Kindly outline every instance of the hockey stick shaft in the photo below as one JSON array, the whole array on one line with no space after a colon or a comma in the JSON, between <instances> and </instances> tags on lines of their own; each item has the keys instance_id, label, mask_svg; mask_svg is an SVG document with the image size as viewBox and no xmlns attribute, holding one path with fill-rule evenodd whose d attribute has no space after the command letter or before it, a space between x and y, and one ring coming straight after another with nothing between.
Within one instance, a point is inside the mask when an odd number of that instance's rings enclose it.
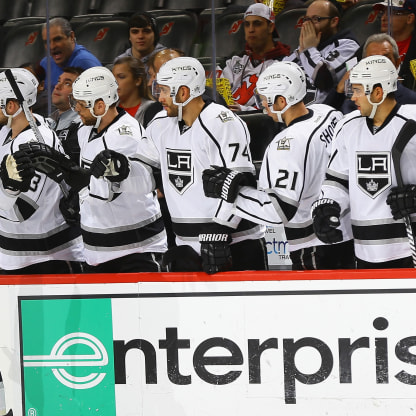
<instances>
[{"instance_id":1,"label":"hockey stick shaft","mask_svg":"<svg viewBox=\"0 0 416 416\"><path fill-rule=\"evenodd\" d=\"M416 122L413 120L407 120L401 129L393 145L392 150L392 156L393 164L396 176L397 185L400 187L404 186L402 175L400 162L403 151L405 147L412 137L416 136ZM412 228L412 224L411 220L410 215L404 216L404 220L406 228L406 231L409 243L414 267L416 268L416 252L415 239Z\"/></svg>"},{"instance_id":2,"label":"hockey stick shaft","mask_svg":"<svg viewBox=\"0 0 416 416\"><path fill-rule=\"evenodd\" d=\"M5 73L6 77L13 91L16 96L17 100L21 106L31 129L35 136L38 142L45 144L43 137L37 126L35 119L28 106L26 101L23 96L11 70L6 68ZM64 196L67 197L69 192L60 184L59 185Z\"/></svg>"},{"instance_id":3,"label":"hockey stick shaft","mask_svg":"<svg viewBox=\"0 0 416 416\"><path fill-rule=\"evenodd\" d=\"M22 107L23 111L28 122L37 140L42 143L45 143L43 138L36 124L34 117L30 111L26 101L24 98L10 69L5 70L5 74L12 89L16 96L17 100Z\"/></svg>"}]
</instances>

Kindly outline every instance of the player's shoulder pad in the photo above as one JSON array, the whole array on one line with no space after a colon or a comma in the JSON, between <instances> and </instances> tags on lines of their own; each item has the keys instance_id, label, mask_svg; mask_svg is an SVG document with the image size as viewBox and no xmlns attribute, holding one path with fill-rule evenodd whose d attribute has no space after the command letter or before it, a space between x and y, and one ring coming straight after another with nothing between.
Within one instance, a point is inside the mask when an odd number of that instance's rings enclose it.
<instances>
[{"instance_id":1,"label":"player's shoulder pad","mask_svg":"<svg viewBox=\"0 0 416 416\"><path fill-rule=\"evenodd\" d=\"M416 112L416 104L404 104L400 106L397 112L398 115L401 116L405 117L406 119L410 118L414 119Z\"/></svg>"},{"instance_id":2,"label":"player's shoulder pad","mask_svg":"<svg viewBox=\"0 0 416 416\"><path fill-rule=\"evenodd\" d=\"M148 123L146 129L147 129L151 126L157 124L161 122L166 122L166 119L170 119L169 118L167 115L167 114L166 110L162 110L156 114Z\"/></svg>"}]
</instances>

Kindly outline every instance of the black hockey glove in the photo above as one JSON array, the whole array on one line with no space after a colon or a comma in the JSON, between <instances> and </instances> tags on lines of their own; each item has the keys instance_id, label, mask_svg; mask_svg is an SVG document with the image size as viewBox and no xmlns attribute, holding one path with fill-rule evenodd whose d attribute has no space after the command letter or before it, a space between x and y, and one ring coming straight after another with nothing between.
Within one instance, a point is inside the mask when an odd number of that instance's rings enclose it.
<instances>
[{"instance_id":1,"label":"black hockey glove","mask_svg":"<svg viewBox=\"0 0 416 416\"><path fill-rule=\"evenodd\" d=\"M341 209L338 203L332 199L324 198L314 202L312 206L312 211L313 227L316 235L323 243L330 244L341 242L343 238L342 231L336 228L340 226L340 215Z\"/></svg>"},{"instance_id":2,"label":"black hockey glove","mask_svg":"<svg viewBox=\"0 0 416 416\"><path fill-rule=\"evenodd\" d=\"M60 210L65 220L69 225L74 226L79 225L80 221L80 216L79 212L80 210L79 201L79 197L78 193L71 188L70 192L69 192L68 196L61 198L59 205Z\"/></svg>"},{"instance_id":3,"label":"black hockey glove","mask_svg":"<svg viewBox=\"0 0 416 416\"><path fill-rule=\"evenodd\" d=\"M234 202L238 194L239 188L242 183L244 178L244 174L234 170L224 167L215 166L213 165L211 169L207 169L203 171L202 180L203 178L203 188L206 196L213 198L220 198L228 202Z\"/></svg>"},{"instance_id":4,"label":"black hockey glove","mask_svg":"<svg viewBox=\"0 0 416 416\"><path fill-rule=\"evenodd\" d=\"M392 188L388 196L386 201L390 208L394 219L397 220L416 212L416 185L407 185L403 187L396 187Z\"/></svg>"},{"instance_id":5,"label":"black hockey glove","mask_svg":"<svg viewBox=\"0 0 416 416\"><path fill-rule=\"evenodd\" d=\"M88 171L79 166L64 154L43 143L37 142L27 142L19 146L19 151L24 153L29 157L34 168L38 171L45 174L50 178L59 184L63 179L72 188L77 191L81 189L89 184L90 175Z\"/></svg>"},{"instance_id":6,"label":"black hockey glove","mask_svg":"<svg viewBox=\"0 0 416 416\"><path fill-rule=\"evenodd\" d=\"M216 227L210 228L208 232L199 234L199 241L201 245L202 270L208 274L214 274L218 272L231 270L232 264L232 258L230 248L230 244L232 239L230 233L230 228L219 225Z\"/></svg>"},{"instance_id":7,"label":"black hockey glove","mask_svg":"<svg viewBox=\"0 0 416 416\"><path fill-rule=\"evenodd\" d=\"M35 169L31 166L29 158L25 155L20 155L16 154L16 159L14 155L5 155L1 163L0 170L0 177L4 188L13 191L27 192L29 190L32 179L35 174Z\"/></svg>"},{"instance_id":8,"label":"black hockey glove","mask_svg":"<svg viewBox=\"0 0 416 416\"><path fill-rule=\"evenodd\" d=\"M127 178L129 174L130 170L129 164L128 160L126 156L122 154L109 149L107 149L100 152L94 159L90 167L90 171L93 176L97 178L104 176L111 182L120 182Z\"/></svg>"},{"instance_id":9,"label":"black hockey glove","mask_svg":"<svg viewBox=\"0 0 416 416\"><path fill-rule=\"evenodd\" d=\"M181 245L170 248L164 253L162 261L162 266L167 267L169 272L193 272L202 271L201 257L198 254L193 248L187 245Z\"/></svg>"}]
</instances>

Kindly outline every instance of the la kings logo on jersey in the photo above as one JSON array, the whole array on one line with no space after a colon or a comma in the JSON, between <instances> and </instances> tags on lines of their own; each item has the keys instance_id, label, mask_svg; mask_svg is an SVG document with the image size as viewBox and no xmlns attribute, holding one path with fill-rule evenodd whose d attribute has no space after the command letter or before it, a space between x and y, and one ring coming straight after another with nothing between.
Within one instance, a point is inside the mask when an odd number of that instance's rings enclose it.
<instances>
[{"instance_id":1,"label":"la kings logo on jersey","mask_svg":"<svg viewBox=\"0 0 416 416\"><path fill-rule=\"evenodd\" d=\"M191 151L187 150L167 149L167 160L168 174L169 180L178 193L182 194L191 186L194 181L193 174L192 162L192 158Z\"/></svg>"},{"instance_id":2,"label":"la kings logo on jersey","mask_svg":"<svg viewBox=\"0 0 416 416\"><path fill-rule=\"evenodd\" d=\"M391 177L390 152L376 152L372 153L366 152L357 152L356 156L357 176L357 183L359 188L367 195L374 199L382 192L391 185Z\"/></svg>"}]
</instances>

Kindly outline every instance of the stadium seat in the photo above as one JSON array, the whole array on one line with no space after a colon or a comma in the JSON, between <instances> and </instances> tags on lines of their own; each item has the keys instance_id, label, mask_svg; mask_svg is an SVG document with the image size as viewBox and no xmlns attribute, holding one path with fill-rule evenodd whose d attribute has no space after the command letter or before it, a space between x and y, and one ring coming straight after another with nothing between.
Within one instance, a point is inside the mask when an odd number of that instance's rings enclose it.
<instances>
[{"instance_id":1,"label":"stadium seat","mask_svg":"<svg viewBox=\"0 0 416 416\"><path fill-rule=\"evenodd\" d=\"M28 0L14 0L11 2L4 0L0 2L0 24L10 19L27 16L29 8L29 4Z\"/></svg>"},{"instance_id":2,"label":"stadium seat","mask_svg":"<svg viewBox=\"0 0 416 416\"><path fill-rule=\"evenodd\" d=\"M291 52L299 46L299 39L301 23L301 19L306 13L306 8L297 8L295 9L290 9L284 10L277 15L275 19L275 23L279 38L281 42L290 46Z\"/></svg>"},{"instance_id":3,"label":"stadium seat","mask_svg":"<svg viewBox=\"0 0 416 416\"><path fill-rule=\"evenodd\" d=\"M346 11L342 17L340 23L340 29L350 29L354 35L359 44L362 45L370 35L380 32L381 21L378 16L377 12L372 9L375 1L371 0L372 1L362 1L357 3Z\"/></svg>"},{"instance_id":4,"label":"stadium seat","mask_svg":"<svg viewBox=\"0 0 416 416\"><path fill-rule=\"evenodd\" d=\"M57 16L69 18L76 15L81 14L86 14L89 10L90 0L71 0L69 1L49 1L49 8L48 12L50 17L55 17ZM32 0L31 5L30 12L29 16L41 16L43 17L47 15L46 4L45 0Z\"/></svg>"},{"instance_id":5,"label":"stadium seat","mask_svg":"<svg viewBox=\"0 0 416 416\"><path fill-rule=\"evenodd\" d=\"M198 32L198 28L199 28L197 15L191 11L179 10L174 11L170 10L171 13L156 15L154 14L160 35L160 42L167 47L178 48L185 52L186 55L190 55Z\"/></svg>"},{"instance_id":6,"label":"stadium seat","mask_svg":"<svg viewBox=\"0 0 416 416\"><path fill-rule=\"evenodd\" d=\"M254 1L252 0L231 0L230 4L238 6L241 6L248 7L254 3Z\"/></svg>"},{"instance_id":7,"label":"stadium seat","mask_svg":"<svg viewBox=\"0 0 416 416\"><path fill-rule=\"evenodd\" d=\"M245 38L243 24L244 12L227 12L226 8L222 13L217 15L215 24L216 42L216 55L219 57L228 57L239 53L244 50ZM202 57L211 56L212 52L212 38L211 17L208 11L204 16L204 18L201 36L201 50L199 54Z\"/></svg>"},{"instance_id":8,"label":"stadium seat","mask_svg":"<svg viewBox=\"0 0 416 416\"><path fill-rule=\"evenodd\" d=\"M103 20L94 21L83 24L76 28L75 31L77 42L86 48L97 57L103 65L111 64L117 56L123 52L129 47L128 36L128 25L126 21L115 19Z\"/></svg>"},{"instance_id":9,"label":"stadium seat","mask_svg":"<svg viewBox=\"0 0 416 416\"><path fill-rule=\"evenodd\" d=\"M258 173L266 148L277 133L283 128L283 124L275 123L271 117L258 111L254 112L239 113L239 116L246 122L251 138L250 148L253 162L255 164L257 172Z\"/></svg>"},{"instance_id":10,"label":"stadium seat","mask_svg":"<svg viewBox=\"0 0 416 416\"><path fill-rule=\"evenodd\" d=\"M129 15L133 14L137 12L144 12L150 10L156 9L162 7L164 0L102 0L96 3L98 3L97 7L92 7L92 12L97 13L107 14L122 15Z\"/></svg>"},{"instance_id":11,"label":"stadium seat","mask_svg":"<svg viewBox=\"0 0 416 416\"><path fill-rule=\"evenodd\" d=\"M45 52L41 35L42 27L42 23L36 23L38 24L19 25L8 30L2 42L0 61L0 67L17 67L26 62L30 62L37 63L45 54Z\"/></svg>"},{"instance_id":12,"label":"stadium seat","mask_svg":"<svg viewBox=\"0 0 416 416\"><path fill-rule=\"evenodd\" d=\"M184 9L197 10L201 10L212 7L212 0L164 0L163 5L163 9ZM214 0L214 6L215 8L224 6L228 4L226 0Z\"/></svg>"}]
</instances>

